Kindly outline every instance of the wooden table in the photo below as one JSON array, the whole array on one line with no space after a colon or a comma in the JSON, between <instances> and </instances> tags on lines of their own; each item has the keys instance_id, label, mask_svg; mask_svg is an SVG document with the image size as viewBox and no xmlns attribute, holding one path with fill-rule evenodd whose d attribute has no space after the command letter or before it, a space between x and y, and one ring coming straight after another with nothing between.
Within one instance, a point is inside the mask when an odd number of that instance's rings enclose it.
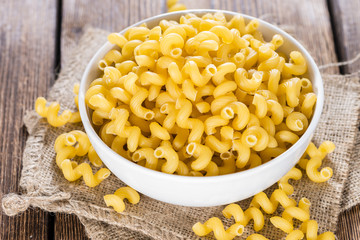
<instances>
[{"instance_id":1,"label":"wooden table","mask_svg":"<svg viewBox=\"0 0 360 240\"><path fill-rule=\"evenodd\" d=\"M27 134L22 121L22 117L25 111L33 108L35 97L46 95L47 90L52 86L61 67L62 61L72 54L71 49L78 41L83 32L84 26L89 25L113 31L117 31L140 20L166 11L166 0L18 0L2 0L0 4L0 130L0 148L1 152L0 169L0 197L9 192L17 192L21 169L21 159ZM297 39L301 41L311 53L319 65L353 58L360 50L360 0L278 0L274 1L262 0L181 0L190 8L204 8L225 9L256 16L262 16L268 21L282 25L288 25ZM39 209L31 209L18 216L10 217L0 214L0 239L87 239L84 229L76 216L45 212ZM337 233L338 239L360 240L360 206L356 206L340 216ZM328 69L327 73L351 73L359 70L360 60L356 63L348 67Z\"/></svg>"}]
</instances>

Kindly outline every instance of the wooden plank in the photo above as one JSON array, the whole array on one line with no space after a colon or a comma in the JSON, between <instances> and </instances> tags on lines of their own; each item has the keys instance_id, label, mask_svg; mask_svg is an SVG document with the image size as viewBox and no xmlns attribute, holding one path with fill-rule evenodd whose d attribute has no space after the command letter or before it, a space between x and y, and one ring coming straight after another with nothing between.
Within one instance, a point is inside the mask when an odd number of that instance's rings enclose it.
<instances>
[{"instance_id":1,"label":"wooden plank","mask_svg":"<svg viewBox=\"0 0 360 240\"><path fill-rule=\"evenodd\" d=\"M339 218L339 225L337 233L338 239L342 239L346 240L347 239L351 240L360 239L360 205L357 205L351 209L341 214Z\"/></svg>"},{"instance_id":2,"label":"wooden plank","mask_svg":"<svg viewBox=\"0 0 360 240\"><path fill-rule=\"evenodd\" d=\"M22 117L25 111L33 108L34 101L38 95L45 95L48 88L54 81L55 76L54 71L55 60L54 56L56 20L56 1L34 1L6 0L1 2L0 15L0 85L0 127L1 131L0 138L0 199L5 194L11 192L19 192L19 181L21 170L21 160L27 135L26 131L23 126ZM44 239L49 237L48 224L49 214L37 209L31 209L20 215L13 217L6 217L0 208L0 239Z\"/></svg>"},{"instance_id":3,"label":"wooden plank","mask_svg":"<svg viewBox=\"0 0 360 240\"><path fill-rule=\"evenodd\" d=\"M68 240L68 239L75 240L81 240L88 239L86 236L85 232L84 227L80 222L78 218L74 215L65 214L61 213L57 213L56 216L54 230L54 237L55 239L59 239Z\"/></svg>"},{"instance_id":4,"label":"wooden plank","mask_svg":"<svg viewBox=\"0 0 360 240\"><path fill-rule=\"evenodd\" d=\"M315 61L318 65L334 62L337 60L335 50L329 15L326 2L325 0L314 1L310 0L299 1L281 0L270 1L264 0L214 0L214 9L224 9L246 14L257 17L264 17L265 20L278 25L291 34L304 45L313 57ZM337 68L327 69L327 73L337 73L338 69Z\"/></svg>"},{"instance_id":5,"label":"wooden plank","mask_svg":"<svg viewBox=\"0 0 360 240\"><path fill-rule=\"evenodd\" d=\"M359 15L360 7L360 1L356 0L329 0L329 6L330 12L333 18L333 26L335 38L337 44L339 61L345 61L353 58L360 53L360 47L359 43L360 35L360 13ZM343 67L343 73L350 73L354 72L359 71L360 67L360 61L358 61L353 64Z\"/></svg>"},{"instance_id":6,"label":"wooden plank","mask_svg":"<svg viewBox=\"0 0 360 240\"><path fill-rule=\"evenodd\" d=\"M65 60L72 54L72 49L76 44L82 35L85 26L89 26L96 27L111 31L119 31L124 28L141 20L161 13L166 11L164 0L129 0L115 1L107 0L101 1L75 0L63 0L62 17L61 48L61 61L63 66ZM55 229L55 239L87 239L83 228L78 218L74 215L56 214L54 231Z\"/></svg>"}]
</instances>

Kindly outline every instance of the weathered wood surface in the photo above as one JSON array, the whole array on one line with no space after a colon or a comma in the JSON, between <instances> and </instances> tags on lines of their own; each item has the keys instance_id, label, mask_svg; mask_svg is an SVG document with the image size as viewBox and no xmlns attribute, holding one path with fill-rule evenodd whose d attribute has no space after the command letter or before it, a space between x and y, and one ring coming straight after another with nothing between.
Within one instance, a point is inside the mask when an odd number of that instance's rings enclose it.
<instances>
[{"instance_id":1,"label":"weathered wood surface","mask_svg":"<svg viewBox=\"0 0 360 240\"><path fill-rule=\"evenodd\" d=\"M19 192L19 182L21 170L21 160L27 134L23 124L22 117L25 111L33 108L33 103L37 96L46 94L48 88L53 84L55 77L54 71L55 57L54 59L56 24L56 5L54 1L43 0L39 1L24 1L2 0L0 4L0 107L0 189L0 199L5 194L11 192ZM20 215L13 217L6 217L0 208L0 239L46 239L49 235L49 213L36 209L31 209Z\"/></svg>"},{"instance_id":2,"label":"weathered wood surface","mask_svg":"<svg viewBox=\"0 0 360 240\"><path fill-rule=\"evenodd\" d=\"M333 29L335 37L335 41L337 46L337 50L339 61L344 61L352 59L358 54L360 53L360 46L359 42L360 38L360 0L329 0L329 9L332 16ZM356 72L360 70L360 59L354 63L348 66L342 67L343 73L349 73Z\"/></svg>"},{"instance_id":3,"label":"weathered wood surface","mask_svg":"<svg viewBox=\"0 0 360 240\"><path fill-rule=\"evenodd\" d=\"M339 221L337 235L339 240L356 240L360 239L360 205L358 205L343 213L339 216Z\"/></svg>"},{"instance_id":4,"label":"weathered wood surface","mask_svg":"<svg viewBox=\"0 0 360 240\"><path fill-rule=\"evenodd\" d=\"M36 96L43 95L54 80L54 63L58 58L63 63L71 53L71 49L75 46L82 34L85 26L97 27L111 31L117 31L140 20L166 11L166 0L108 0L100 1L78 0L58 0L59 5L51 1L14 1L8 0L0 8L0 47L2 51L0 55L1 93L0 98L1 156L0 194L10 192L18 191L17 185L21 169L19 164L26 137L25 131L21 126L21 117L25 109L30 109ZM231 10L263 18L268 21L280 25L303 43L319 65L337 61L336 53L340 54L341 46L348 55L337 56L341 60L351 57L360 48L355 37L348 35L340 39L335 33L336 45L334 41L332 26L342 30L350 27L354 30L344 30L356 36L360 35L360 20L355 21L355 26L345 26L354 19L345 16L343 11L341 17L331 12L335 9L345 9L347 1L330 0L331 3L336 2L340 7L328 9L327 1L323 0L313 1L309 0L301 1L279 0L274 1L258 0L180 0L190 8L211 8ZM17 217L9 218L3 215L1 217L0 239L44 239L48 238L61 239L87 239L83 227L76 216L63 214L49 214L39 210L30 210ZM340 216L338 235L339 239L360 239L360 207L358 206ZM60 48L56 49L56 13L57 9L61 14L61 21L58 26L61 30L60 43ZM339 69L333 68L326 71L330 73L337 73ZM22 71L17 71L17 66L22 66ZM5 23L13 23L9 29ZM359 16L352 10L355 18ZM18 19L21 12L22 19ZM17 57L22 54L21 58Z\"/></svg>"}]
</instances>

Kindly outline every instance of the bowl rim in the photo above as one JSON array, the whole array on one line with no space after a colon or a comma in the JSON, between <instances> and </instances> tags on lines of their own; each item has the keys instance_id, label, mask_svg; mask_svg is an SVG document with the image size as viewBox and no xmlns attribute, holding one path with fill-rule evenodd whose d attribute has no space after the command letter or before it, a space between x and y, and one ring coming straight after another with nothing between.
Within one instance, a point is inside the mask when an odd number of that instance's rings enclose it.
<instances>
[{"instance_id":1,"label":"bowl rim","mask_svg":"<svg viewBox=\"0 0 360 240\"><path fill-rule=\"evenodd\" d=\"M223 175L202 177L185 176L165 173L147 168L137 164L121 156L106 145L96 132L91 123L88 116L85 103L85 85L87 77L96 64L95 61L98 57L98 55L106 49L114 46L114 44L107 42L96 52L87 65L81 79L79 94L79 111L83 125L91 143L97 145L110 151L111 155L117 158L117 161L123 161L124 164L140 173L157 175L158 179L177 181L196 184L217 182L222 181L235 180L240 176L244 177L249 176L262 171L271 170L272 166L279 162L284 161L294 153L296 149L304 143L305 139L311 139L317 125L318 125L323 108L324 96L323 81L319 70L315 62L309 52L293 37L280 28L261 19L244 14L226 10L214 9L189 9L191 10L186 10L161 14L144 19L118 32L124 34L128 29L150 21L166 19L171 16L178 15L180 16L189 13L200 14L221 12L227 15L232 16L240 14L247 20L257 19L260 24L282 35L287 41L291 41L305 57L308 61L308 65L312 66L314 75L313 79L317 78L317 99L313 116L307 129L297 142L280 155L271 160L256 167L241 172L237 172Z\"/></svg>"}]
</instances>

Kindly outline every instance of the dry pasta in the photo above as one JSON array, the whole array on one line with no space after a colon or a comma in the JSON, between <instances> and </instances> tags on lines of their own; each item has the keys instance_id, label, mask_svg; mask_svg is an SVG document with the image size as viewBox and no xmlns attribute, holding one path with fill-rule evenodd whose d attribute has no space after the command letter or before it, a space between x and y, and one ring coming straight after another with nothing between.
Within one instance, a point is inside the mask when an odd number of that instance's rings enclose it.
<instances>
[{"instance_id":1,"label":"dry pasta","mask_svg":"<svg viewBox=\"0 0 360 240\"><path fill-rule=\"evenodd\" d=\"M119 213L124 211L125 210L125 206L124 199L126 199L132 204L137 204L140 200L140 195L133 189L129 187L122 187L118 189L117 189L114 194L109 194L104 196L104 200L107 206L112 206L115 211Z\"/></svg>"},{"instance_id":2,"label":"dry pasta","mask_svg":"<svg viewBox=\"0 0 360 240\"><path fill-rule=\"evenodd\" d=\"M310 80L301 76L307 71L306 61L300 52L292 51L288 62L275 51L284 43L281 35L274 35L270 42L265 42L257 29L259 24L256 19L245 24L241 16L236 16L228 22L221 13L205 14L202 18L188 15L180 19L180 23L164 20L156 27L149 29L144 25L129 30L124 36L113 32L107 39L122 49L109 51L97 65L104 75L92 82L86 94L86 104L93 110L92 119L94 124L100 126L99 134L105 143L120 155L148 168L172 174L192 176L212 176L231 173L255 167L276 157L296 142L308 127L316 100ZM218 217L212 217L203 224L199 222L193 225L195 235L204 236L213 232L216 239L232 239L243 234L246 225L253 219L255 232L264 228L264 216L260 209L269 214L273 214L280 204L284 209L282 216L272 216L269 222L287 234L286 240L299 239L335 239L335 234L328 232L318 235L318 223L310 218L310 201L302 197L297 207L295 200L288 197L295 189L288 183L289 179L299 180L302 176L300 169L294 168L278 181L279 188L272 193L270 199L263 191L254 196L248 209L244 211L236 204L227 205L222 212L226 218L234 217L235 223L226 230ZM102 163L84 132L75 130L61 135L55 140L56 162L67 180L74 181L82 177L87 186L95 187L110 175L110 171L103 167L93 174L90 164L71 161L75 156L87 156L93 166L101 168ZM326 155L334 150L335 146L331 141L325 141L317 148L311 142L299 163L313 182L326 182L332 175L332 169L327 167L317 171ZM50 125L58 127L70 122L81 122L79 112L64 111L59 116L60 105L56 102L47 107L46 98L37 98L35 109L39 115L47 119ZM125 210L124 198L133 204L138 204L140 195L131 187L123 187L110 194L104 196L105 203L119 213ZM176 0L168 0L169 12L187 9ZM247 240L263 240L268 239L260 234L251 234ZM73 91L76 95L74 99L77 108L79 85L75 84ZM299 229L294 229L293 218L303 221Z\"/></svg>"},{"instance_id":3,"label":"dry pasta","mask_svg":"<svg viewBox=\"0 0 360 240\"><path fill-rule=\"evenodd\" d=\"M99 63L99 67L104 73L90 85L85 97L87 106L93 109L92 118L94 124L100 126L99 136L121 155L147 167L174 174L206 175L223 174L240 171L255 167L279 155L296 142L305 131L311 119L316 99L310 80L302 77L308 68L305 59L300 52L293 51L288 58L292 60L286 63L283 53L279 54L276 50L285 42L280 35L276 35L267 43L257 30L259 24L257 20L253 20L248 23L239 15L228 21L221 12L200 17L192 14L182 16L179 22L163 20L156 26L151 29L144 25L128 30L124 35L113 33L108 36L108 40L120 48L107 53ZM226 163L226 170L222 169L223 161L212 161L213 156L225 153L230 154ZM176 0L168 0L168 10L178 10L182 8ZM225 137L219 130L225 127L231 128L231 137ZM180 158L186 160L189 172L182 166L178 172ZM131 157L136 151L145 148L147 154L143 156L139 152ZM189 156L185 159L180 151L185 148ZM162 141L171 141L167 147L160 146ZM148 148L153 149L155 156L150 158ZM118 137L114 144L110 144L114 137ZM159 160L156 168L154 158ZM120 144L128 149L121 150Z\"/></svg>"},{"instance_id":4,"label":"dry pasta","mask_svg":"<svg viewBox=\"0 0 360 240\"><path fill-rule=\"evenodd\" d=\"M230 240L238 236L242 235L242 234L244 230L244 226L238 223L236 223L231 226L226 230L225 230L223 225L220 219L216 217L213 217L208 220L203 224L199 222L195 224L192 228L196 235L201 236L205 236L211 232L213 231L214 233L215 238L221 240Z\"/></svg>"},{"instance_id":5,"label":"dry pasta","mask_svg":"<svg viewBox=\"0 0 360 240\"><path fill-rule=\"evenodd\" d=\"M86 185L90 187L94 187L98 185L105 179L110 176L110 172L107 168L102 168L93 175L91 166L87 163L82 163L79 165L74 161L69 160L77 156L84 156L88 154L89 161L96 167L100 167L102 164L102 162L91 145L89 140L87 136L83 131L75 130L70 132L59 135L55 141L54 147L56 153L56 162L58 166L61 170L65 178L69 181L75 181L82 177Z\"/></svg>"},{"instance_id":6,"label":"dry pasta","mask_svg":"<svg viewBox=\"0 0 360 240\"><path fill-rule=\"evenodd\" d=\"M64 110L59 116L58 114L60 110L60 104L56 102L52 102L49 106L46 106L47 102L46 98L40 97L36 99L35 104L35 110L41 117L46 118L48 123L52 126L55 127L59 127L64 125L67 123L76 123L81 121L80 117L79 112L72 113L70 110ZM75 98L75 102L77 103L77 98Z\"/></svg>"}]
</instances>

